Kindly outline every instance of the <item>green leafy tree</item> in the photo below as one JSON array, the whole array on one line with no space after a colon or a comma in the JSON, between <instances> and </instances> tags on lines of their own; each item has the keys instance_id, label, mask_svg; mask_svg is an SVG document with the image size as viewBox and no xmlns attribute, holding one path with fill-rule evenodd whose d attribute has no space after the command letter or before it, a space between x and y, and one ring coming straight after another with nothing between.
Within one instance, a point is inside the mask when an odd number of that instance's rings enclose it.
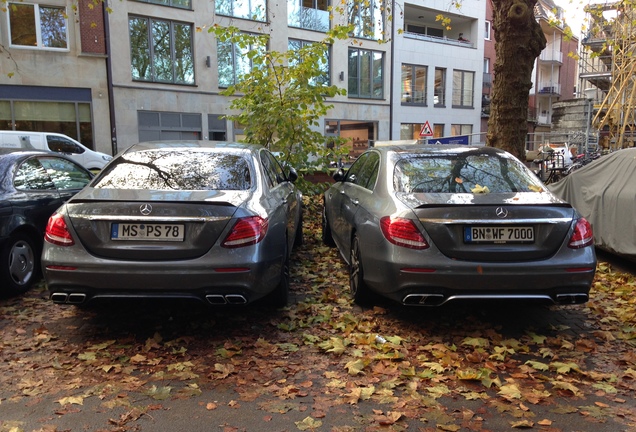
<instances>
[{"instance_id":1,"label":"green leafy tree","mask_svg":"<svg viewBox=\"0 0 636 432\"><path fill-rule=\"evenodd\" d=\"M327 56L330 45L336 40L348 37L351 27L339 26L328 32L326 38L320 42L305 44L298 48L282 52L267 50L268 35L242 33L235 27L214 26L210 30L221 44L230 44L248 57L250 65L250 70L236 77L236 81L221 93L227 96L235 96L229 107L237 112L228 116L231 120L236 121L244 128L246 142L264 145L273 151L281 152L284 161L297 169L310 172L327 166L328 162L336 159L343 140L338 138L331 140L332 146L325 142L325 138L319 129L319 120L326 115L333 106L327 103L327 98L346 94L346 90L327 84Z\"/></svg>"}]
</instances>

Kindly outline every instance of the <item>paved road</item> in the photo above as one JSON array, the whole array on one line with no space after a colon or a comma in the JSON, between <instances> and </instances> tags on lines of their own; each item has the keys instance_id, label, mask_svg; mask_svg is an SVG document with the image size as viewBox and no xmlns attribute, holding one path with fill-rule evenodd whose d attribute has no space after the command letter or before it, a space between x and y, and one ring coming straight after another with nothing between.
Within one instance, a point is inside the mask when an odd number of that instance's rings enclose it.
<instances>
[{"instance_id":1,"label":"paved road","mask_svg":"<svg viewBox=\"0 0 636 432\"><path fill-rule=\"evenodd\" d=\"M0 432L41 431L294 431L298 430L341 431L502 431L532 426L533 431L636 431L636 359L633 340L619 340L615 316L598 310L608 304L593 299L590 304L570 307L459 305L451 308L421 309L382 304L366 309L351 305L346 289L346 269L334 250L327 250L311 237L295 256L290 308L272 311L259 306L231 309L208 309L185 303L143 302L105 305L89 310L50 304L42 286L19 298L0 300ZM388 340L378 344L376 334ZM627 328L621 334L632 335Z\"/></svg>"}]
</instances>

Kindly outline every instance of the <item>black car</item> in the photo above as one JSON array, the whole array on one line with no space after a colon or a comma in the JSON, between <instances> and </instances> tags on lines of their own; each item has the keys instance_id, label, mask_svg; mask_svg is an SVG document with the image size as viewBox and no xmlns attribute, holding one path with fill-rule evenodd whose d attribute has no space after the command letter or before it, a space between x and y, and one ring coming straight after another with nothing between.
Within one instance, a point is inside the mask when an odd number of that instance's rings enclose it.
<instances>
[{"instance_id":1,"label":"black car","mask_svg":"<svg viewBox=\"0 0 636 432\"><path fill-rule=\"evenodd\" d=\"M0 148L0 293L4 295L12 295L21 293L29 289L40 275L40 259L45 229L48 219L60 205L84 187L92 179L92 174L86 169L64 156L48 152Z\"/></svg>"}]
</instances>

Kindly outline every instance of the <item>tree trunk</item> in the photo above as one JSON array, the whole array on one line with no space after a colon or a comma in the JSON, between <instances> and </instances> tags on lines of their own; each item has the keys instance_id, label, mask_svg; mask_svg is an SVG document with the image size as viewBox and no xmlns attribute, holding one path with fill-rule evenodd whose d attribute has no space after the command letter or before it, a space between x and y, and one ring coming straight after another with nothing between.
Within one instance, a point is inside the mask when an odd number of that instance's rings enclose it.
<instances>
[{"instance_id":1,"label":"tree trunk","mask_svg":"<svg viewBox=\"0 0 636 432\"><path fill-rule=\"evenodd\" d=\"M534 15L534 10L537 0L491 0L493 8L493 26L495 38L496 60L494 66L494 79L487 139L487 145L508 151L522 160L525 160L525 141L528 130L527 122L528 114L529 91L532 86L532 76L535 60L546 46L546 38Z\"/></svg>"}]
</instances>

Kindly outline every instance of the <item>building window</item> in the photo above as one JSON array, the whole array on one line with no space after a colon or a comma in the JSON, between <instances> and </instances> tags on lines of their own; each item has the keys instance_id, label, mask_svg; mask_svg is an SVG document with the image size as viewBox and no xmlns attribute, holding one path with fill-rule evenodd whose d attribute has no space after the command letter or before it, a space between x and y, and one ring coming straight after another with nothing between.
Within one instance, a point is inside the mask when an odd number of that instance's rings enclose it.
<instances>
[{"instance_id":1,"label":"building window","mask_svg":"<svg viewBox=\"0 0 636 432\"><path fill-rule=\"evenodd\" d=\"M215 10L216 14L221 15L247 19L257 21L266 22L266 0L215 0Z\"/></svg>"},{"instance_id":2,"label":"building window","mask_svg":"<svg viewBox=\"0 0 636 432\"><path fill-rule=\"evenodd\" d=\"M325 57L320 60L319 67L321 74L310 81L310 84L315 85L323 85L328 86L330 83L330 49L325 49ZM288 50L293 51L299 55L297 56L290 52L290 57L289 59L290 65L294 65L298 60L302 61L302 56L301 49L316 42L304 41L303 40L289 39L288 44Z\"/></svg>"},{"instance_id":3,"label":"building window","mask_svg":"<svg viewBox=\"0 0 636 432\"><path fill-rule=\"evenodd\" d=\"M470 143L472 132L472 128L474 127L470 124L451 124L451 136L469 136L469 141Z\"/></svg>"},{"instance_id":4,"label":"building window","mask_svg":"<svg viewBox=\"0 0 636 432\"><path fill-rule=\"evenodd\" d=\"M329 29L330 23L329 0L288 0L288 26L325 32Z\"/></svg>"},{"instance_id":5,"label":"building window","mask_svg":"<svg viewBox=\"0 0 636 432\"><path fill-rule=\"evenodd\" d=\"M490 40L491 38L491 22L489 21L485 21L485 36L484 34L485 40Z\"/></svg>"},{"instance_id":6,"label":"building window","mask_svg":"<svg viewBox=\"0 0 636 432\"><path fill-rule=\"evenodd\" d=\"M239 46L239 44L228 41L217 41L218 74L219 84L219 88L226 88L241 81L242 76L248 74L254 66L252 61L248 54L251 51L257 50L259 46L252 44L245 46Z\"/></svg>"},{"instance_id":7,"label":"building window","mask_svg":"<svg viewBox=\"0 0 636 432\"><path fill-rule=\"evenodd\" d=\"M197 140L201 139L201 114L165 112L138 111L138 128L140 141L169 140Z\"/></svg>"},{"instance_id":8,"label":"building window","mask_svg":"<svg viewBox=\"0 0 636 432\"><path fill-rule=\"evenodd\" d=\"M420 66L404 64L402 66L402 89L401 102L404 104L409 104L426 105L426 96L427 72L428 68L425 66Z\"/></svg>"},{"instance_id":9,"label":"building window","mask_svg":"<svg viewBox=\"0 0 636 432\"><path fill-rule=\"evenodd\" d=\"M65 7L38 5L19 3L9 3L7 10L9 14L10 40L11 46L20 46L43 49L68 49L68 28Z\"/></svg>"},{"instance_id":10,"label":"building window","mask_svg":"<svg viewBox=\"0 0 636 432\"><path fill-rule=\"evenodd\" d=\"M129 17L129 27L131 46L131 70L133 80L155 82L181 84L194 84L193 46L192 39L192 25L184 23L141 17Z\"/></svg>"},{"instance_id":11,"label":"building window","mask_svg":"<svg viewBox=\"0 0 636 432\"><path fill-rule=\"evenodd\" d=\"M424 139L420 135L420 133L424 124L420 124L402 123L400 126L400 140L415 140Z\"/></svg>"},{"instance_id":12,"label":"building window","mask_svg":"<svg viewBox=\"0 0 636 432\"><path fill-rule=\"evenodd\" d=\"M434 101L434 105L437 107L445 107L446 76L446 69L442 68L435 68L435 78Z\"/></svg>"},{"instance_id":13,"label":"building window","mask_svg":"<svg viewBox=\"0 0 636 432\"><path fill-rule=\"evenodd\" d=\"M430 27L422 25L416 25L405 23L406 28L406 32L411 33L425 35L438 38L442 38L444 35L443 29L440 28Z\"/></svg>"},{"instance_id":14,"label":"building window","mask_svg":"<svg viewBox=\"0 0 636 432\"><path fill-rule=\"evenodd\" d=\"M385 53L354 48L349 48L348 61L348 96L364 98L379 99L383 99L384 67L383 62Z\"/></svg>"},{"instance_id":15,"label":"building window","mask_svg":"<svg viewBox=\"0 0 636 432\"><path fill-rule=\"evenodd\" d=\"M384 22L383 9L381 0L369 0L362 2L355 0L348 0L349 14L349 21L354 27L352 34L355 37L380 40L384 39Z\"/></svg>"},{"instance_id":16,"label":"building window","mask_svg":"<svg viewBox=\"0 0 636 432\"><path fill-rule=\"evenodd\" d=\"M215 114L208 114L208 139L211 141L227 141L227 124L224 116Z\"/></svg>"},{"instance_id":17,"label":"building window","mask_svg":"<svg viewBox=\"0 0 636 432\"><path fill-rule=\"evenodd\" d=\"M453 107L473 107L474 95L474 72L464 71L453 71L453 97L452 101Z\"/></svg>"},{"instance_id":18,"label":"building window","mask_svg":"<svg viewBox=\"0 0 636 432\"><path fill-rule=\"evenodd\" d=\"M148 3L161 5L185 9L191 9L191 0L135 0L138 1Z\"/></svg>"},{"instance_id":19,"label":"building window","mask_svg":"<svg viewBox=\"0 0 636 432\"><path fill-rule=\"evenodd\" d=\"M444 136L444 129L445 125L443 124L434 124L433 127L433 137L435 138L439 138Z\"/></svg>"}]
</instances>

